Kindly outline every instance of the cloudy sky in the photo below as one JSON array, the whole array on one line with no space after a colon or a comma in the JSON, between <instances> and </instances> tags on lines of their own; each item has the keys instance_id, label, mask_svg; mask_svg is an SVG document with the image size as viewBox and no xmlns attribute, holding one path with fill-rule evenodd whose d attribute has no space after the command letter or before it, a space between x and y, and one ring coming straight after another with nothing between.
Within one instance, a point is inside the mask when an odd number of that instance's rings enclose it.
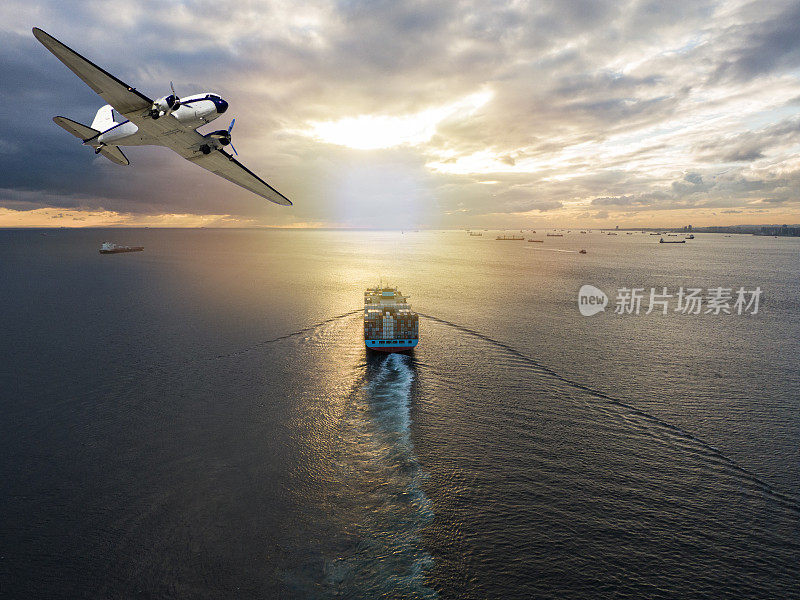
<instances>
[{"instance_id":1,"label":"cloudy sky","mask_svg":"<svg viewBox=\"0 0 800 600\"><path fill-rule=\"evenodd\" d=\"M438 2L364 1L321 2L117 1L5 0L0 8L0 225L121 225L389 227L657 226L800 222L800 2L554 0L547 2L442 1ZM151 97L167 95L172 80L180 96L205 91L219 92L231 105L227 113L200 132L224 127L235 116L234 141L242 162L295 202L291 208L276 206L194 166L163 147L125 148L133 166L121 167L95 155L50 120L56 114L89 124L103 101L33 38L32 26L38 26Z\"/></svg>"}]
</instances>

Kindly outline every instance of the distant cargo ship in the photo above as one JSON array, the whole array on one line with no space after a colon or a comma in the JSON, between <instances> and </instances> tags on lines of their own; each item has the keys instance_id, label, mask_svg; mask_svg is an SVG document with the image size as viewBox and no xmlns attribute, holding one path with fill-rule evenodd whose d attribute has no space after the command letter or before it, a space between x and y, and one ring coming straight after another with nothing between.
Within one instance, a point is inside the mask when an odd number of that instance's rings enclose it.
<instances>
[{"instance_id":1,"label":"distant cargo ship","mask_svg":"<svg viewBox=\"0 0 800 600\"><path fill-rule=\"evenodd\" d=\"M525 239L524 236L508 235L501 235L496 237L496 240L513 241L521 241Z\"/></svg>"},{"instance_id":2,"label":"distant cargo ship","mask_svg":"<svg viewBox=\"0 0 800 600\"><path fill-rule=\"evenodd\" d=\"M116 244L109 242L104 242L101 247L102 248L98 251L102 254L110 254L119 253L134 252L143 251L145 247L139 246L135 247L125 246L117 246Z\"/></svg>"},{"instance_id":3,"label":"distant cargo ship","mask_svg":"<svg viewBox=\"0 0 800 600\"><path fill-rule=\"evenodd\" d=\"M563 234L555 234L547 233L549 234L545 234L549 237L563 237Z\"/></svg>"},{"instance_id":4,"label":"distant cargo ship","mask_svg":"<svg viewBox=\"0 0 800 600\"><path fill-rule=\"evenodd\" d=\"M385 287L367 288L364 295L364 332L365 344L368 349L385 352L399 352L408 351L417 346L419 336L418 315L412 311L408 300L409 296L404 296L397 288Z\"/></svg>"}]
</instances>

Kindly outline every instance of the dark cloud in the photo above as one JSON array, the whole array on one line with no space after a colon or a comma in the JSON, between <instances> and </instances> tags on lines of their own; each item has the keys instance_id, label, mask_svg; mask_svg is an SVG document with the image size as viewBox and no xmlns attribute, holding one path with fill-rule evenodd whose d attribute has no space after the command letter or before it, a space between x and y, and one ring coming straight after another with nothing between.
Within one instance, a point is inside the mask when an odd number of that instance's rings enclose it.
<instances>
[{"instance_id":1,"label":"dark cloud","mask_svg":"<svg viewBox=\"0 0 800 600\"><path fill-rule=\"evenodd\" d=\"M792 69L800 66L800 4L796 2L788 2L772 17L764 20L738 24L729 28L725 35L736 42L736 46L727 53L729 57L721 61L715 72L715 78L720 79L730 78L742 81L766 75L780 69ZM754 3L749 9L760 12L752 15L757 20L761 11L773 9L783 3Z\"/></svg>"},{"instance_id":2,"label":"dark cloud","mask_svg":"<svg viewBox=\"0 0 800 600\"><path fill-rule=\"evenodd\" d=\"M800 204L800 172L796 172L790 177L771 177L762 179L745 177L739 173L724 173L720 175L704 177L700 173L693 172L687 174L679 180L671 182L669 186L655 191L636 194L594 198L591 202L591 206L600 206L623 210L641 211L658 210L672 210L717 207L746 206L754 202L774 204ZM731 214L731 210L722 212Z\"/></svg>"},{"instance_id":3,"label":"dark cloud","mask_svg":"<svg viewBox=\"0 0 800 600\"><path fill-rule=\"evenodd\" d=\"M708 191L712 186L712 184L704 182L701 174L696 172L686 173L682 180L671 182L671 191L678 196L687 196L702 193Z\"/></svg>"},{"instance_id":4,"label":"dark cloud","mask_svg":"<svg viewBox=\"0 0 800 600\"><path fill-rule=\"evenodd\" d=\"M700 185L704 182L701 174L696 172L691 172L684 175L684 180L694 185Z\"/></svg>"},{"instance_id":5,"label":"dark cloud","mask_svg":"<svg viewBox=\"0 0 800 600\"><path fill-rule=\"evenodd\" d=\"M800 143L800 118L794 117L760 130L747 132L712 140L705 141L695 146L695 151L701 159L710 162L750 162L762 158L772 149L777 146L784 146Z\"/></svg>"}]
</instances>

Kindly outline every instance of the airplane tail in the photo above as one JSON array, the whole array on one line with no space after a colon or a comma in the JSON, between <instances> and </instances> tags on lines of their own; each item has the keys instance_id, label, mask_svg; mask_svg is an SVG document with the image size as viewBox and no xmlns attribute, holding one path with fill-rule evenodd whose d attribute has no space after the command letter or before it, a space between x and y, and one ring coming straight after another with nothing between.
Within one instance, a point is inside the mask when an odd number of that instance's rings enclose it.
<instances>
[{"instance_id":1,"label":"airplane tail","mask_svg":"<svg viewBox=\"0 0 800 600\"><path fill-rule=\"evenodd\" d=\"M103 146L99 148L99 153L107 158L113 162L122 165L130 165L129 161L127 158L118 146Z\"/></svg>"},{"instance_id":2,"label":"airplane tail","mask_svg":"<svg viewBox=\"0 0 800 600\"><path fill-rule=\"evenodd\" d=\"M76 137L84 141L88 140L99 135L101 131L74 121L65 117L57 116L52 119L58 125Z\"/></svg>"},{"instance_id":3,"label":"airplane tail","mask_svg":"<svg viewBox=\"0 0 800 600\"><path fill-rule=\"evenodd\" d=\"M101 130L81 124L65 117L57 116L52 120L69 133L85 142L97 136L108 127ZM96 152L104 156L116 164L125 165L130 165L129 161L122 151L116 146L100 146L96 148ZM105 108L112 109L108 106L100 109L92 125L97 124L102 112ZM108 116L113 124L113 113L109 109Z\"/></svg>"},{"instance_id":4,"label":"airplane tail","mask_svg":"<svg viewBox=\"0 0 800 600\"><path fill-rule=\"evenodd\" d=\"M103 132L117 124L114 118L114 113L113 108L109 105L105 105L98 110L91 126L94 129L98 131Z\"/></svg>"}]
</instances>

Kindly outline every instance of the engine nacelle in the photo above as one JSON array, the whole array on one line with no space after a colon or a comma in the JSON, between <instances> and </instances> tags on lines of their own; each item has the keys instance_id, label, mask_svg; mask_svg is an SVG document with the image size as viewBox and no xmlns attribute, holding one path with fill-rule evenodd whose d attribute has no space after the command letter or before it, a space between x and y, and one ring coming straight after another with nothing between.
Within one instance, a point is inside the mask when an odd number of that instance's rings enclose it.
<instances>
[{"instance_id":1,"label":"engine nacelle","mask_svg":"<svg viewBox=\"0 0 800 600\"><path fill-rule=\"evenodd\" d=\"M204 143L197 148L204 154L210 154L215 149L220 149L225 146L229 145L234 155L238 155L238 153L233 145L231 141L231 132L235 123L235 119L233 119L230 124L227 130L218 130L204 135ZM235 160L232 155L227 155L231 160Z\"/></svg>"},{"instance_id":2,"label":"engine nacelle","mask_svg":"<svg viewBox=\"0 0 800 600\"><path fill-rule=\"evenodd\" d=\"M225 130L218 130L204 135L204 143L198 147L203 154L210 154L213 150L218 149L231 144L231 136L229 131Z\"/></svg>"},{"instance_id":3,"label":"engine nacelle","mask_svg":"<svg viewBox=\"0 0 800 600\"><path fill-rule=\"evenodd\" d=\"M205 135L204 137L212 139L218 142L222 146L228 146L231 142L231 135L229 131L225 130L218 130Z\"/></svg>"},{"instance_id":4,"label":"engine nacelle","mask_svg":"<svg viewBox=\"0 0 800 600\"><path fill-rule=\"evenodd\" d=\"M150 114L154 119L176 110L181 106L180 99L174 94L170 94L155 101L150 111Z\"/></svg>"}]
</instances>

